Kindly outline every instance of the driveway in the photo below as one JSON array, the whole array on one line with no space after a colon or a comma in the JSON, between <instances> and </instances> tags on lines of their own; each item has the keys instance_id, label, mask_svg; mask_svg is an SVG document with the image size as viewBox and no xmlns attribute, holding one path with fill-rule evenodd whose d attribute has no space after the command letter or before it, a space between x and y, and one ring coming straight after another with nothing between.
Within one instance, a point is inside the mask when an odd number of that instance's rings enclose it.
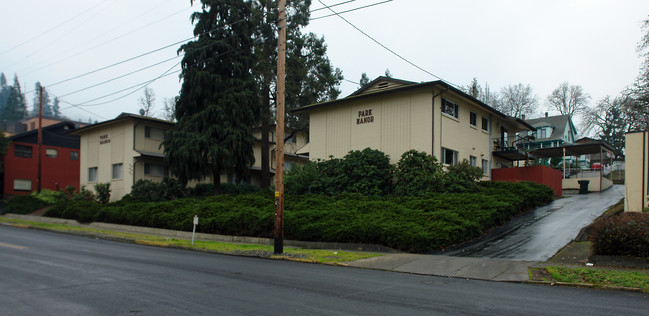
<instances>
[{"instance_id":1,"label":"driveway","mask_svg":"<svg viewBox=\"0 0 649 316\"><path fill-rule=\"evenodd\" d=\"M448 252L447 255L469 257L478 257L530 261L546 261L576 237L581 229L591 223L611 206L620 201L624 196L624 185L616 185L603 192L594 192L584 195L576 195L558 199L548 205L536 209L510 222L505 228L506 233L496 238L483 240L462 249Z\"/></svg>"}]
</instances>

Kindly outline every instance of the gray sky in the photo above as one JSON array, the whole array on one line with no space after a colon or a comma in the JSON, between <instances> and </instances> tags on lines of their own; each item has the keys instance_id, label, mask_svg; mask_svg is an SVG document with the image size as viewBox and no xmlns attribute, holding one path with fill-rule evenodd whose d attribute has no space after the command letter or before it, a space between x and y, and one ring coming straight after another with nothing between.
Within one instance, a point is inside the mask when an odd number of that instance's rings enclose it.
<instances>
[{"instance_id":1,"label":"gray sky","mask_svg":"<svg viewBox=\"0 0 649 316\"><path fill-rule=\"evenodd\" d=\"M468 1L396 0L345 14L346 19L386 46L425 70L454 84L467 85L474 77L496 91L509 84L523 83L531 85L540 102L539 114L545 110L545 97L563 81L582 86L592 97L591 104L607 95L616 95L635 80L641 63L635 49L641 34L640 23L649 16L649 1L617 0L547 1ZM175 57L179 44L86 76L61 83L55 83L191 38L193 28L188 18L192 11L189 0L102 0L80 1L67 0L5 1L0 7L0 72L4 72L10 84L16 72L31 107L34 84L38 80L54 95L61 96L63 113L73 119L109 120L122 112L137 112L142 90L126 89L170 73L149 84L156 94L156 110L162 110L163 99L177 95L180 88L178 74L180 57L162 62ZM395 78L416 81L429 81L438 79L405 62L378 45L336 16L313 20L306 30L325 37L330 61L344 72L345 79L357 82L364 71L372 80L389 69ZM383 0L359 0L333 8L342 11L375 3ZM346 81L341 85L342 97L352 93L359 86ZM313 18L331 13L324 9L311 14ZM149 68L118 79L113 78L150 66ZM322 0L330 6L344 0ZM322 8L321 4L315 0L311 9ZM92 89L88 87L113 79ZM91 100L116 92L106 98Z\"/></svg>"}]
</instances>

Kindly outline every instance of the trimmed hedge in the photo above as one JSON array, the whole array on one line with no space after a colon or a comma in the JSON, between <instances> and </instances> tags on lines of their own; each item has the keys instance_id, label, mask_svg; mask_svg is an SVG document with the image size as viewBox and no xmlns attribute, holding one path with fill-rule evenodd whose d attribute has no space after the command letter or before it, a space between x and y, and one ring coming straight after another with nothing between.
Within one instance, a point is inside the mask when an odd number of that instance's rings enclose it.
<instances>
[{"instance_id":1,"label":"trimmed hedge","mask_svg":"<svg viewBox=\"0 0 649 316\"><path fill-rule=\"evenodd\" d=\"M529 182L515 183L502 183L487 182L478 184L478 193L435 193L420 197L404 197L398 196L370 197L355 193L340 194L336 196L312 195L287 195L285 205L285 238L296 240L378 244L409 252L426 252L442 248L477 237L492 227L501 224L525 210L548 203L552 198L553 190L545 186ZM96 221L190 231L194 214L200 217L197 232L245 236L272 237L274 209L273 197L270 192L264 191L250 194L213 196L205 198L187 198L164 202L119 202L103 205L93 202L81 205L78 201L65 201L50 209L45 215L79 220L84 222Z\"/></svg>"},{"instance_id":2,"label":"trimmed hedge","mask_svg":"<svg viewBox=\"0 0 649 316\"><path fill-rule=\"evenodd\" d=\"M622 256L649 257L649 213L630 213L628 212L609 217L600 217L593 224L590 237L592 244L593 254L600 255L615 255Z\"/></svg>"},{"instance_id":3,"label":"trimmed hedge","mask_svg":"<svg viewBox=\"0 0 649 316\"><path fill-rule=\"evenodd\" d=\"M53 204L47 202L40 199L34 195L18 195L8 200L8 201L4 208L0 212L2 214L12 213L17 214L28 214Z\"/></svg>"}]
</instances>

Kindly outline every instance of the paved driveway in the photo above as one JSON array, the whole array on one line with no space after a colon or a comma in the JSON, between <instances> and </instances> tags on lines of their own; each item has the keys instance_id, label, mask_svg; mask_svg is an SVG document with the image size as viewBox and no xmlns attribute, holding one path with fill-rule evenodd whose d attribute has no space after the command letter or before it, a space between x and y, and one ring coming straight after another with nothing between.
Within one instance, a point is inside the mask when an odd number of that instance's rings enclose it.
<instances>
[{"instance_id":1,"label":"paved driveway","mask_svg":"<svg viewBox=\"0 0 649 316\"><path fill-rule=\"evenodd\" d=\"M624 185L615 185L604 192L592 193L584 195L576 195L559 199L546 206L538 208L516 219L511 223L507 234L499 238L476 244L460 250L454 251L448 254L455 256L495 258L502 259L532 261L545 261L575 238L581 229L591 223L611 206L619 202L624 195Z\"/></svg>"}]
</instances>

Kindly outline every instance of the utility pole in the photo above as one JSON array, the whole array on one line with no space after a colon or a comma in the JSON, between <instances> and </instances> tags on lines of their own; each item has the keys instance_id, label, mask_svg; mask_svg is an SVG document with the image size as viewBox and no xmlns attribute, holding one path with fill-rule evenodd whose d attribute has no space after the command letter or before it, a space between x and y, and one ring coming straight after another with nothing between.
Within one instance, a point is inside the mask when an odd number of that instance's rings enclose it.
<instances>
[{"instance_id":1,"label":"utility pole","mask_svg":"<svg viewBox=\"0 0 649 316\"><path fill-rule=\"evenodd\" d=\"M276 166L275 170L276 180L275 203L274 240L274 253L279 254L283 253L284 222L284 141L284 118L285 114L284 110L285 104L285 65L286 43L286 0L279 0L278 14L278 56L277 79L276 121Z\"/></svg>"},{"instance_id":2,"label":"utility pole","mask_svg":"<svg viewBox=\"0 0 649 316\"><path fill-rule=\"evenodd\" d=\"M38 135L37 158L37 192L40 193L42 186L41 184L42 180L42 157L41 153L42 149L42 114L43 92L43 88L44 87L40 86L39 93L39 101L38 124Z\"/></svg>"}]
</instances>

